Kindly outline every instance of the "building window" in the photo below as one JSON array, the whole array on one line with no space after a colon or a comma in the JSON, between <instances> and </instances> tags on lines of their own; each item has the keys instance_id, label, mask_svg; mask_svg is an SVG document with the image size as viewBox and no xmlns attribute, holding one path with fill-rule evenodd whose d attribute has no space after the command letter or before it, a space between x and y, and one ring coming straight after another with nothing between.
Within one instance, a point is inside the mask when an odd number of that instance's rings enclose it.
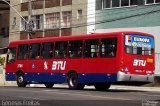
<instances>
[{"instance_id":1,"label":"building window","mask_svg":"<svg viewBox=\"0 0 160 106\"><path fill-rule=\"evenodd\" d=\"M56 13L54 13L46 14L46 19L45 28L48 29L54 29L59 28L60 24L60 13L58 12Z\"/></svg>"},{"instance_id":2,"label":"building window","mask_svg":"<svg viewBox=\"0 0 160 106\"><path fill-rule=\"evenodd\" d=\"M0 35L2 35L4 37L8 37L9 35L9 27L3 27L2 29L1 27Z\"/></svg>"},{"instance_id":3,"label":"building window","mask_svg":"<svg viewBox=\"0 0 160 106\"><path fill-rule=\"evenodd\" d=\"M112 0L112 7L120 7L120 0Z\"/></svg>"},{"instance_id":4,"label":"building window","mask_svg":"<svg viewBox=\"0 0 160 106\"><path fill-rule=\"evenodd\" d=\"M96 0L96 10L101 10L102 8L102 0Z\"/></svg>"},{"instance_id":5,"label":"building window","mask_svg":"<svg viewBox=\"0 0 160 106\"><path fill-rule=\"evenodd\" d=\"M154 2L154 0L146 0L146 4L153 4Z\"/></svg>"},{"instance_id":6,"label":"building window","mask_svg":"<svg viewBox=\"0 0 160 106\"><path fill-rule=\"evenodd\" d=\"M160 0L155 0L155 3L160 3Z\"/></svg>"},{"instance_id":7,"label":"building window","mask_svg":"<svg viewBox=\"0 0 160 106\"><path fill-rule=\"evenodd\" d=\"M146 0L146 4L151 4L160 3L160 0Z\"/></svg>"},{"instance_id":8,"label":"building window","mask_svg":"<svg viewBox=\"0 0 160 106\"><path fill-rule=\"evenodd\" d=\"M146 4L153 4L155 0L146 0Z\"/></svg>"},{"instance_id":9,"label":"building window","mask_svg":"<svg viewBox=\"0 0 160 106\"><path fill-rule=\"evenodd\" d=\"M26 21L28 21L28 17L26 16L23 17L24 19L21 18L21 31L27 31L28 28L28 26ZM24 19L26 19L24 20ZM26 21L25 21L26 20Z\"/></svg>"},{"instance_id":10,"label":"building window","mask_svg":"<svg viewBox=\"0 0 160 106\"><path fill-rule=\"evenodd\" d=\"M122 8L124 6L129 6L129 0L121 0L121 4Z\"/></svg>"},{"instance_id":11,"label":"building window","mask_svg":"<svg viewBox=\"0 0 160 106\"><path fill-rule=\"evenodd\" d=\"M130 5L138 5L138 3L139 5L138 0L130 0Z\"/></svg>"},{"instance_id":12,"label":"building window","mask_svg":"<svg viewBox=\"0 0 160 106\"><path fill-rule=\"evenodd\" d=\"M77 11L77 19L82 19L82 9L81 9Z\"/></svg>"},{"instance_id":13,"label":"building window","mask_svg":"<svg viewBox=\"0 0 160 106\"><path fill-rule=\"evenodd\" d=\"M36 29L42 29L43 28L43 15L35 15L35 16L32 16L32 23L33 23L33 28L35 31ZM28 21L28 16L24 16L23 18L24 18L24 19L21 19L21 31L27 31L28 28L28 23L26 21ZM24 20L25 19L25 20Z\"/></svg>"},{"instance_id":14,"label":"building window","mask_svg":"<svg viewBox=\"0 0 160 106\"><path fill-rule=\"evenodd\" d=\"M62 0L62 6L68 5L72 5L72 0Z\"/></svg>"},{"instance_id":15,"label":"building window","mask_svg":"<svg viewBox=\"0 0 160 106\"><path fill-rule=\"evenodd\" d=\"M36 15L32 17L33 23L33 28L34 30L38 29L42 29L43 27L43 15Z\"/></svg>"},{"instance_id":16,"label":"building window","mask_svg":"<svg viewBox=\"0 0 160 106\"><path fill-rule=\"evenodd\" d=\"M97 2L97 4L95 5L101 7L99 5L101 4L103 8L112 8L119 7L123 7L127 6L128 8L128 6L139 5L143 4L143 0L103 0L101 1L97 0L96 4ZM98 3L101 2L103 3Z\"/></svg>"},{"instance_id":17,"label":"building window","mask_svg":"<svg viewBox=\"0 0 160 106\"><path fill-rule=\"evenodd\" d=\"M103 0L103 4L102 2L103 5L103 8L111 8L111 0Z\"/></svg>"},{"instance_id":18,"label":"building window","mask_svg":"<svg viewBox=\"0 0 160 106\"><path fill-rule=\"evenodd\" d=\"M70 11L65 11L63 12L62 13L62 18L61 27L66 27L64 28L69 27L70 27L71 23L72 12Z\"/></svg>"}]
</instances>

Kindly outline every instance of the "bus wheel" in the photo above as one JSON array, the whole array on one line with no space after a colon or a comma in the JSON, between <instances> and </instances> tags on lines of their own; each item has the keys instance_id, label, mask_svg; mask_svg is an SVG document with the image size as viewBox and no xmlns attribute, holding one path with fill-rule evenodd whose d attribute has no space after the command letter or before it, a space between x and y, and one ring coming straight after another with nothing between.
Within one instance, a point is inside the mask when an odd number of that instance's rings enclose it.
<instances>
[{"instance_id":1,"label":"bus wheel","mask_svg":"<svg viewBox=\"0 0 160 106\"><path fill-rule=\"evenodd\" d=\"M82 90L83 89L85 85L83 84L79 84L78 81L78 75L75 73L71 73L70 75L69 73L68 79L68 83L69 89L76 90Z\"/></svg>"},{"instance_id":2,"label":"bus wheel","mask_svg":"<svg viewBox=\"0 0 160 106\"><path fill-rule=\"evenodd\" d=\"M109 88L111 84L105 83L98 83L94 85L96 89L96 90L101 91L107 91Z\"/></svg>"},{"instance_id":3,"label":"bus wheel","mask_svg":"<svg viewBox=\"0 0 160 106\"><path fill-rule=\"evenodd\" d=\"M54 84L55 83L45 83L44 86L45 84L46 88L52 88Z\"/></svg>"},{"instance_id":4,"label":"bus wheel","mask_svg":"<svg viewBox=\"0 0 160 106\"><path fill-rule=\"evenodd\" d=\"M19 73L17 76L17 83L18 87L26 87L27 84L24 80L24 74L23 73Z\"/></svg>"}]
</instances>

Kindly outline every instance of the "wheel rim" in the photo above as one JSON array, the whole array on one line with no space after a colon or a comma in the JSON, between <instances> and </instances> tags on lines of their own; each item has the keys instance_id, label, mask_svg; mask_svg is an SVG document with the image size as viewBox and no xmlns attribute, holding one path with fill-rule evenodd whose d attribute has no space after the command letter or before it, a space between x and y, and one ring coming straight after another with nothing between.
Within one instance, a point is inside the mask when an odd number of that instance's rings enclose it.
<instances>
[{"instance_id":1,"label":"wheel rim","mask_svg":"<svg viewBox=\"0 0 160 106\"><path fill-rule=\"evenodd\" d=\"M19 83L23 83L23 77L21 76L19 76L18 81Z\"/></svg>"},{"instance_id":2,"label":"wheel rim","mask_svg":"<svg viewBox=\"0 0 160 106\"><path fill-rule=\"evenodd\" d=\"M70 86L74 87L76 83L76 78L73 76L72 76L69 81Z\"/></svg>"}]
</instances>

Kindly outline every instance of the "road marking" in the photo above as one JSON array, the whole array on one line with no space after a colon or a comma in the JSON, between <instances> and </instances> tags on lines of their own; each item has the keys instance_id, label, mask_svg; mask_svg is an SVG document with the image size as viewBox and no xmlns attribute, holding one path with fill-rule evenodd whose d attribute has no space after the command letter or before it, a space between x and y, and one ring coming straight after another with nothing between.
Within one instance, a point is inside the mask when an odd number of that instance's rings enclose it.
<instances>
[{"instance_id":1,"label":"road marking","mask_svg":"<svg viewBox=\"0 0 160 106\"><path fill-rule=\"evenodd\" d=\"M122 99L124 98L111 97L97 96L84 93L82 94L83 93L79 93L65 92L48 92L51 93L57 94L64 95L77 96L88 97L100 99L106 99L119 100L133 100L131 99L124 99L126 98Z\"/></svg>"}]
</instances>

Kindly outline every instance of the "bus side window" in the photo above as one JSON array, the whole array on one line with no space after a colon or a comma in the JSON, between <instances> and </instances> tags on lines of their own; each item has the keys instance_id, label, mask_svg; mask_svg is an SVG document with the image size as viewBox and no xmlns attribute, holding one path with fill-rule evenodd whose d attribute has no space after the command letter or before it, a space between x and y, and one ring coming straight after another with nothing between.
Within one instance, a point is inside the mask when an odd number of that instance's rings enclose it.
<instances>
[{"instance_id":1,"label":"bus side window","mask_svg":"<svg viewBox=\"0 0 160 106\"><path fill-rule=\"evenodd\" d=\"M38 43L33 43L35 44L30 44L30 51L29 55L30 59L39 59L40 55L40 44Z\"/></svg>"},{"instance_id":2,"label":"bus side window","mask_svg":"<svg viewBox=\"0 0 160 106\"><path fill-rule=\"evenodd\" d=\"M82 57L82 53L83 41L71 41L69 42L69 46L68 57L71 58L81 58Z\"/></svg>"},{"instance_id":3,"label":"bus side window","mask_svg":"<svg viewBox=\"0 0 160 106\"><path fill-rule=\"evenodd\" d=\"M49 59L53 57L53 50L54 44L51 42L46 42L48 43L43 43L42 46L42 52L41 52L43 59Z\"/></svg>"},{"instance_id":4,"label":"bus side window","mask_svg":"<svg viewBox=\"0 0 160 106\"><path fill-rule=\"evenodd\" d=\"M55 51L54 55L55 53L55 58L66 58L67 54L67 50L68 42L56 42L55 45Z\"/></svg>"},{"instance_id":5,"label":"bus side window","mask_svg":"<svg viewBox=\"0 0 160 106\"><path fill-rule=\"evenodd\" d=\"M105 38L101 40L101 54L100 52L101 57L115 57L116 55L117 42L117 38Z\"/></svg>"},{"instance_id":6,"label":"bus side window","mask_svg":"<svg viewBox=\"0 0 160 106\"><path fill-rule=\"evenodd\" d=\"M9 63L13 63L16 59L16 48L9 48L8 51L7 55L8 53L8 57L7 62Z\"/></svg>"},{"instance_id":7,"label":"bus side window","mask_svg":"<svg viewBox=\"0 0 160 106\"><path fill-rule=\"evenodd\" d=\"M23 45L19 45L18 48L18 58L19 60L23 60L28 58L28 45L26 44L21 44Z\"/></svg>"},{"instance_id":8,"label":"bus side window","mask_svg":"<svg viewBox=\"0 0 160 106\"><path fill-rule=\"evenodd\" d=\"M86 40L85 43L84 56L85 57L89 58L93 58L98 57L99 49L99 40L97 39L93 39L91 40Z\"/></svg>"}]
</instances>

